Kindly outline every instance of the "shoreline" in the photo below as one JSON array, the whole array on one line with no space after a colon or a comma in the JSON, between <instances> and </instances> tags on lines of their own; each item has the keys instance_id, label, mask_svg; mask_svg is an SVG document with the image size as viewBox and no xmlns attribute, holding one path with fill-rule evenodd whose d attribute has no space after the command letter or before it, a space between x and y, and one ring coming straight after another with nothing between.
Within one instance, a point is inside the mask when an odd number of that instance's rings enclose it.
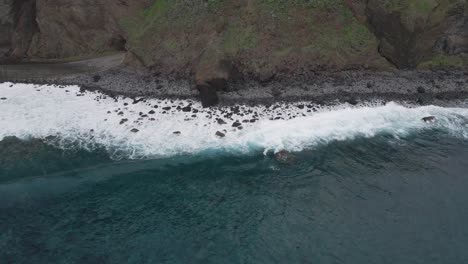
<instances>
[{"instance_id":1,"label":"shoreline","mask_svg":"<svg viewBox=\"0 0 468 264\"><path fill-rule=\"evenodd\" d=\"M228 82L228 90L218 91L219 101L219 106L228 106L237 104L252 105L269 105L273 103L307 101L323 105L331 105L339 103L348 103L352 105L376 100L405 102L422 105L445 105L468 99L468 72L458 70L450 71L409 71L379 72L355 70L336 72L312 72L308 74L296 75L288 79L271 77L262 80L255 77L243 76L233 81ZM174 77L163 77L156 73L137 71L121 66L94 73L80 73L64 75L52 78L0 78L0 82L64 85L78 85L82 90L91 91L98 91L109 96L116 97L172 99L189 99L199 101L199 95L195 87L195 82L187 79L178 79Z\"/></svg>"}]
</instances>

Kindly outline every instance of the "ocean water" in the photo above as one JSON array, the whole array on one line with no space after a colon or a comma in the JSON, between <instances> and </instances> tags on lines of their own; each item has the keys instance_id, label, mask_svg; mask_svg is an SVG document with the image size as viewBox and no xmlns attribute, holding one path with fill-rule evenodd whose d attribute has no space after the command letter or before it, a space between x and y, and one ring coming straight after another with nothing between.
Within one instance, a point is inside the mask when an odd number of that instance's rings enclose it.
<instances>
[{"instance_id":1,"label":"ocean water","mask_svg":"<svg viewBox=\"0 0 468 264\"><path fill-rule=\"evenodd\" d=\"M462 104L456 107L412 106L391 102L374 102L356 106L342 105L323 107L306 102L251 107L237 106L205 110L196 101L114 98L99 93L83 92L73 86L52 86L3 83L0 87L0 263L468 263L468 109ZM287 162L275 159L275 153L285 150L291 154ZM435 115L436 123L424 123L421 118ZM221 131L226 137L216 136Z\"/></svg>"}]
</instances>

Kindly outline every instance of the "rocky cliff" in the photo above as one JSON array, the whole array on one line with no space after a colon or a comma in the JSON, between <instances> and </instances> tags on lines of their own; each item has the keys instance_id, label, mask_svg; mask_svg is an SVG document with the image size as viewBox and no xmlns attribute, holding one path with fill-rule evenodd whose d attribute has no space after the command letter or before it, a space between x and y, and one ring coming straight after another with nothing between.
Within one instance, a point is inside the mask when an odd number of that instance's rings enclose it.
<instances>
[{"instance_id":1,"label":"rocky cliff","mask_svg":"<svg viewBox=\"0 0 468 264\"><path fill-rule=\"evenodd\" d=\"M9 46L9 57L22 59L39 58L44 59L77 58L121 50L127 51L133 64L140 64L159 73L183 76L196 76L199 80L229 78L236 73L254 76L262 80L320 70L372 69L381 70L444 67L466 67L468 59L468 2L464 0L225 0L19 0L0 0L0 44Z\"/></svg>"}]
</instances>

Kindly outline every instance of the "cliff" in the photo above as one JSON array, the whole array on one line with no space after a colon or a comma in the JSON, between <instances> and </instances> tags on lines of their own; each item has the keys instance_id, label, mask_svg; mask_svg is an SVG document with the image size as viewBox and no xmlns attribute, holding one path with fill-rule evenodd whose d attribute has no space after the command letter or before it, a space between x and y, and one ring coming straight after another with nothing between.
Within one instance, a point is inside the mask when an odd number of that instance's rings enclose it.
<instances>
[{"instance_id":1,"label":"cliff","mask_svg":"<svg viewBox=\"0 0 468 264\"><path fill-rule=\"evenodd\" d=\"M128 61L163 74L182 76L196 76L198 80L228 78L235 72L266 80L276 76L298 75L304 72L356 69L384 70L426 68L464 68L468 63L468 2L463 0L249 0L94 0L0 0L0 44L8 49L7 58L23 60L77 59L117 51L126 51L129 55Z\"/></svg>"}]
</instances>

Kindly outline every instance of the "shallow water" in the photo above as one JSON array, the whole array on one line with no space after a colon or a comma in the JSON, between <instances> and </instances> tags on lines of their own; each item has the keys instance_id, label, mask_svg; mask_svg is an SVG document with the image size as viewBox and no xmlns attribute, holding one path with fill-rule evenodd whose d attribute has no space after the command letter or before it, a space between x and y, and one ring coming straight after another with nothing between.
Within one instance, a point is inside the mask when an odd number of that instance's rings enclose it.
<instances>
[{"instance_id":1,"label":"shallow water","mask_svg":"<svg viewBox=\"0 0 468 264\"><path fill-rule=\"evenodd\" d=\"M212 110L210 115L193 103L198 115L176 110L177 105L188 106L188 101L148 101L135 103L127 98L113 99L90 93L81 94L77 88L0 84L0 110L0 231L0 258L8 263L464 263L468 261L468 206L468 133L466 108L406 107L395 103L362 105L357 107L342 105L326 108L301 103L267 108L241 108L241 114L252 110L248 117L233 115L233 120L223 117L227 124L220 124L216 120L225 109ZM288 165L277 162L271 153L283 149L291 150L295 157ZM242 130L230 126L234 120L259 119L252 123L242 123ZM437 116L437 123L427 124L420 119L429 115ZM162 114L161 105L174 105L174 109ZM219 138L213 134L224 129L227 137ZM291 116L277 121L278 113ZM140 117L153 109L155 113L147 117ZM129 120L120 125L122 117Z\"/></svg>"}]
</instances>

